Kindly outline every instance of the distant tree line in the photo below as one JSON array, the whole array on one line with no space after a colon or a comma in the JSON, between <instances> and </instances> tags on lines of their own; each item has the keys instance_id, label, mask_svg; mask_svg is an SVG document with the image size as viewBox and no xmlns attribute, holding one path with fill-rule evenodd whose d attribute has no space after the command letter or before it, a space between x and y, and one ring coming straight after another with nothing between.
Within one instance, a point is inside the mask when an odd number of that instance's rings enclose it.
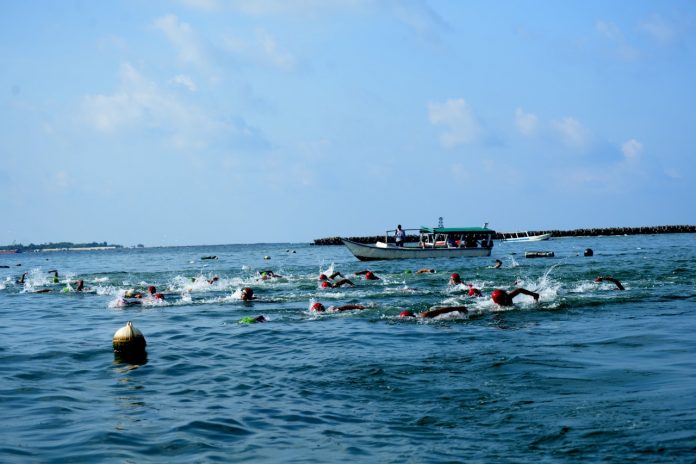
<instances>
[{"instance_id":1,"label":"distant tree line","mask_svg":"<svg viewBox=\"0 0 696 464\"><path fill-rule=\"evenodd\" d=\"M102 247L106 247L110 246L118 248L122 248L122 245L116 245L112 244L110 245L106 242L75 243L71 242L48 242L50 243L36 244L31 243L28 245L19 244L5 245L0 246L0 250L32 251L39 249L49 249L56 248L60 249L65 248L81 248Z\"/></svg>"}]
</instances>

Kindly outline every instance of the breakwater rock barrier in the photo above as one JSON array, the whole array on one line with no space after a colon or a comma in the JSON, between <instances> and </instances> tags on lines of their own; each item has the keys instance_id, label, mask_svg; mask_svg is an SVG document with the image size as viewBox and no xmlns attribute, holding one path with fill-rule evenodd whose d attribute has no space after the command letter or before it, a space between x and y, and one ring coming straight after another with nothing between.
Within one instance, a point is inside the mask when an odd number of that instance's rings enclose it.
<instances>
[{"instance_id":1,"label":"breakwater rock barrier","mask_svg":"<svg viewBox=\"0 0 696 464\"><path fill-rule=\"evenodd\" d=\"M575 237L629 235L652 234L685 233L696 233L696 225L668 225L666 226L628 227L606 228L589 228L569 230L558 230L528 231L530 235L551 234L551 237ZM379 241L384 241L385 237L384 235L372 236L344 237L355 242L369 244ZM313 245L342 245L340 236L315 239ZM420 238L416 235L407 235L405 242L418 242ZM494 239L499 240L503 238L501 233L497 233ZM389 242L393 242L394 237L389 236Z\"/></svg>"}]
</instances>

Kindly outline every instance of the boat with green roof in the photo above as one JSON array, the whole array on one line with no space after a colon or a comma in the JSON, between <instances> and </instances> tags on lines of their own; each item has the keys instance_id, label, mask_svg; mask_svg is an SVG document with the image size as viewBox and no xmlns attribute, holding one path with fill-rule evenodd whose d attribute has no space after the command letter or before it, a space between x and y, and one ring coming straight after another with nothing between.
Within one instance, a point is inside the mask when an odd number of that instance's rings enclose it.
<instances>
[{"instance_id":1,"label":"boat with green roof","mask_svg":"<svg viewBox=\"0 0 696 464\"><path fill-rule=\"evenodd\" d=\"M448 228L442 227L432 228L423 226L418 229L404 229L407 235L410 231L412 237L417 230L419 241L403 240L403 246L397 246L394 240L395 230L386 230L384 241L378 241L374 244L365 244L342 238L342 242L356 258L362 261L393 259L449 258L490 256L496 231L485 227Z\"/></svg>"}]
</instances>

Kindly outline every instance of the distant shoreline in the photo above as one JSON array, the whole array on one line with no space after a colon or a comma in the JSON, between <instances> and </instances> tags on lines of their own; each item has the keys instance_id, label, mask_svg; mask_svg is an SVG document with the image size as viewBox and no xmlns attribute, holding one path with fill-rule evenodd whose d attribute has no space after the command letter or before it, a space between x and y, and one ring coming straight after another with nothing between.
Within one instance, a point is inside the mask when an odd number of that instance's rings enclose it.
<instances>
[{"instance_id":1,"label":"distant shoreline","mask_svg":"<svg viewBox=\"0 0 696 464\"><path fill-rule=\"evenodd\" d=\"M46 252L69 251L97 251L123 248L122 245L109 244L105 242L75 243L71 242L48 242L50 243L24 245L20 244L16 244L0 246L0 254L14 254L30 252Z\"/></svg>"},{"instance_id":2,"label":"distant shoreline","mask_svg":"<svg viewBox=\"0 0 696 464\"><path fill-rule=\"evenodd\" d=\"M680 233L696 233L696 226L692 225L669 225L667 226L631 227L609 228L591 228L568 230L549 230L537 231L533 230L525 231L532 235L551 234L551 238L560 237L577 237L600 236L640 235L657 234ZM372 243L384 240L384 235L372 236L343 237L359 243ZM313 245L342 245L340 236L315 239ZM405 238L407 242L418 242L419 238L418 235L409 235ZM493 239L500 240L503 238L503 234L499 232ZM393 240L393 236L388 238Z\"/></svg>"}]
</instances>

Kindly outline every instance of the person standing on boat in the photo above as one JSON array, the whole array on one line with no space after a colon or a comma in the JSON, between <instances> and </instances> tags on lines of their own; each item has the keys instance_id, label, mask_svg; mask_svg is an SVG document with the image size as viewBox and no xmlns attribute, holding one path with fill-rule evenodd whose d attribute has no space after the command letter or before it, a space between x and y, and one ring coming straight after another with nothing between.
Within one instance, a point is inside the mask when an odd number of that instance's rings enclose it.
<instances>
[{"instance_id":1,"label":"person standing on boat","mask_svg":"<svg viewBox=\"0 0 696 464\"><path fill-rule=\"evenodd\" d=\"M395 232L395 243L397 247L403 247L404 245L405 237L406 235L404 230L403 230L401 225L399 223Z\"/></svg>"}]
</instances>

